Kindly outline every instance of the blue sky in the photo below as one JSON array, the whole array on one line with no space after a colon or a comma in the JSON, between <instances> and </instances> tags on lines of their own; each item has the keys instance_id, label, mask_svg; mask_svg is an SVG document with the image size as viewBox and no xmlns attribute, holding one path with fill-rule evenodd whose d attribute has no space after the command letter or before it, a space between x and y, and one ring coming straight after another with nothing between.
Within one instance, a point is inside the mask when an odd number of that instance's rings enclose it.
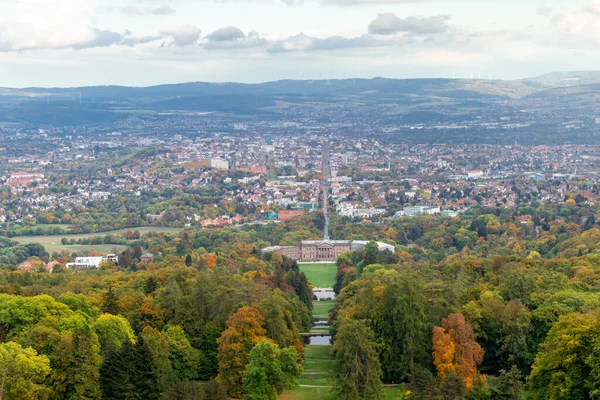
<instances>
[{"instance_id":1,"label":"blue sky","mask_svg":"<svg viewBox=\"0 0 600 400\"><path fill-rule=\"evenodd\" d=\"M596 69L600 62L600 1L578 0L209 0L0 0L0 86L8 87L116 84L137 86L190 81L230 81L257 82L281 79L319 79L380 76L398 78L431 77L488 77L507 79L527 77L555 71Z\"/></svg>"}]
</instances>

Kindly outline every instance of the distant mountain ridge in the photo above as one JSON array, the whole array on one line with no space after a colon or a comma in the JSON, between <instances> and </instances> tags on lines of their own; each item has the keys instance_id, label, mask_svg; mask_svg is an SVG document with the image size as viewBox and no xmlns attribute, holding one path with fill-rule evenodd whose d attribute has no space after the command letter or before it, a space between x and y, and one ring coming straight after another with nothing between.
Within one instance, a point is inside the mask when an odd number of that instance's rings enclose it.
<instances>
[{"instance_id":1,"label":"distant mountain ridge","mask_svg":"<svg viewBox=\"0 0 600 400\"><path fill-rule=\"evenodd\" d=\"M341 119L357 124L373 125L384 124L394 127L397 123L445 126L456 124L460 126L484 119L489 122L484 128L473 128L467 136L482 135L481 129L499 129L521 129L521 134L527 134L535 128L538 136L542 137L547 132L565 130L571 120L584 121L583 128L577 132L578 138L585 136L585 132L600 132L600 124L595 118L600 100L600 71L581 71L577 72L560 72L519 80L455 79L391 79L387 78L312 80L282 80L255 84L228 82L222 83L194 82L143 87L111 86L93 86L69 88L0 88L0 123L25 124L36 126L67 126L88 125L111 130L115 122L128 119L167 119L176 116L217 114L220 118L232 118L295 119L299 116L325 123Z\"/></svg>"}]
</instances>

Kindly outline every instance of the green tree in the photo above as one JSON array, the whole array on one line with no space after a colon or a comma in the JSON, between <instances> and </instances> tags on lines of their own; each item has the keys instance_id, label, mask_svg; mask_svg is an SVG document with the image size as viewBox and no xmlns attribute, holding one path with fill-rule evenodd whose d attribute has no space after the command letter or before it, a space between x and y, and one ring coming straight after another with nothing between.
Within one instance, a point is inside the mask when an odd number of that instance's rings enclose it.
<instances>
[{"instance_id":1,"label":"green tree","mask_svg":"<svg viewBox=\"0 0 600 400\"><path fill-rule=\"evenodd\" d=\"M593 313L585 314L571 313L560 317L550 330L545 341L535 359L529 379L532 399L541 399L555 400L564 399L577 400L590 399L592 392L597 392L599 386L594 376L590 361L594 361L593 343L600 334L600 326L597 315Z\"/></svg>"},{"instance_id":2,"label":"green tree","mask_svg":"<svg viewBox=\"0 0 600 400\"><path fill-rule=\"evenodd\" d=\"M208 382L205 388L204 393L205 399L216 400L229 400L229 397L227 395L227 391L224 385L213 379Z\"/></svg>"},{"instance_id":3,"label":"green tree","mask_svg":"<svg viewBox=\"0 0 600 400\"><path fill-rule=\"evenodd\" d=\"M159 399L161 390L156 366L150 351L143 337L141 337L134 346L129 340L125 339L121 347L117 347L110 343L101 368L100 384L103 399L143 400L148 399Z\"/></svg>"},{"instance_id":4,"label":"green tree","mask_svg":"<svg viewBox=\"0 0 600 400\"><path fill-rule=\"evenodd\" d=\"M298 356L294 348L289 348L281 350L276 344L267 339L264 339L254 346L250 352L244 374L245 380L244 387L246 391L246 399L251 400L276 400L278 395L282 393L284 389L290 389L297 385L297 380L302 370L301 366L297 362Z\"/></svg>"},{"instance_id":5,"label":"green tree","mask_svg":"<svg viewBox=\"0 0 600 400\"><path fill-rule=\"evenodd\" d=\"M103 295L102 311L109 314L118 315L120 312L120 308L118 304L118 297L116 293L113 285L111 285Z\"/></svg>"},{"instance_id":6,"label":"green tree","mask_svg":"<svg viewBox=\"0 0 600 400\"><path fill-rule=\"evenodd\" d=\"M9 400L30 400L38 399L38 394L44 390L44 381L50 370L50 363L48 358L43 355L38 355L34 349L21 347L21 345L14 342L0 343L0 399Z\"/></svg>"},{"instance_id":7,"label":"green tree","mask_svg":"<svg viewBox=\"0 0 600 400\"><path fill-rule=\"evenodd\" d=\"M101 395L99 384L100 366L102 361L100 355L100 347L97 335L88 325L75 328L72 333L66 332L61 335L60 341L50 358L53 371L50 380L53 391L51 398L55 399L80 400L93 400L100 399Z\"/></svg>"},{"instance_id":8,"label":"green tree","mask_svg":"<svg viewBox=\"0 0 600 400\"><path fill-rule=\"evenodd\" d=\"M145 326L141 334L152 358L158 378L159 383L164 390L167 380L171 373L171 365L169 348L169 344L166 336L152 327Z\"/></svg>"},{"instance_id":9,"label":"green tree","mask_svg":"<svg viewBox=\"0 0 600 400\"><path fill-rule=\"evenodd\" d=\"M94 328L97 335L103 352L109 343L116 347L120 347L125 340L129 340L131 342L135 342L135 335L127 319L121 316L109 314L103 314L95 321Z\"/></svg>"},{"instance_id":10,"label":"green tree","mask_svg":"<svg viewBox=\"0 0 600 400\"><path fill-rule=\"evenodd\" d=\"M499 375L490 386L493 399L504 400L523 400L523 393L524 389L522 381L522 376L519 370L515 365L509 370L501 370Z\"/></svg>"},{"instance_id":11,"label":"green tree","mask_svg":"<svg viewBox=\"0 0 600 400\"><path fill-rule=\"evenodd\" d=\"M424 291L421 285L415 280L408 277L400 279L395 279L385 290L381 307L382 318L375 320L375 330L383 341L383 348L381 352L381 361L383 368L383 375L386 382L405 380L410 374L416 362L421 362L428 352L429 348L426 337L425 308L424 310L425 299L423 295Z\"/></svg>"},{"instance_id":12,"label":"green tree","mask_svg":"<svg viewBox=\"0 0 600 400\"><path fill-rule=\"evenodd\" d=\"M340 326L333 348L335 355L333 366L333 392L337 400L366 400L377 399L382 395L383 387L381 380L382 373L381 367L374 343L374 335L365 321L348 320Z\"/></svg>"},{"instance_id":13,"label":"green tree","mask_svg":"<svg viewBox=\"0 0 600 400\"><path fill-rule=\"evenodd\" d=\"M192 347L182 327L177 325L168 327L164 333L169 347L169 358L172 370L175 376L181 379L196 379L198 376L198 365L200 361L201 355L200 351Z\"/></svg>"}]
</instances>

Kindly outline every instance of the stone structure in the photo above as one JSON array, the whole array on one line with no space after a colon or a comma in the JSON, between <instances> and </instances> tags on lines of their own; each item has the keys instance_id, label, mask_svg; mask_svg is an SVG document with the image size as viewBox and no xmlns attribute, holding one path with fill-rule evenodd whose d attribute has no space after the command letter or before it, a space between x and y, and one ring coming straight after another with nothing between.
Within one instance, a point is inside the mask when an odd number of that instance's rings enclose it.
<instances>
[{"instance_id":1,"label":"stone structure","mask_svg":"<svg viewBox=\"0 0 600 400\"><path fill-rule=\"evenodd\" d=\"M333 261L340 255L343 253L351 250L351 242L347 240L314 240L312 241L301 241L299 244L301 259L305 261Z\"/></svg>"},{"instance_id":2,"label":"stone structure","mask_svg":"<svg viewBox=\"0 0 600 400\"><path fill-rule=\"evenodd\" d=\"M335 261L342 253L354 250L363 250L366 243L369 243L365 241L333 240L308 240L299 242L297 246L273 246L262 249L262 253L276 252L294 260L311 261ZM381 251L388 250L394 253L394 246L380 242L376 242Z\"/></svg>"}]
</instances>

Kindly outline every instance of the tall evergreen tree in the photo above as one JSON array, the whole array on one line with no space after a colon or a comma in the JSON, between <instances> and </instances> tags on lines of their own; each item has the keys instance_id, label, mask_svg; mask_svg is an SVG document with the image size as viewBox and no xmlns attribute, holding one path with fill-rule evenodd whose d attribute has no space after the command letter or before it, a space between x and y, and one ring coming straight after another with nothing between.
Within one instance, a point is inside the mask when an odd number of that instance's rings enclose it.
<instances>
[{"instance_id":1,"label":"tall evergreen tree","mask_svg":"<svg viewBox=\"0 0 600 400\"><path fill-rule=\"evenodd\" d=\"M114 290L114 286L110 285L108 289L103 295L103 301L102 308L103 312L115 315L118 315L120 311L120 308L118 304L118 297Z\"/></svg>"},{"instance_id":2,"label":"tall evergreen tree","mask_svg":"<svg viewBox=\"0 0 600 400\"><path fill-rule=\"evenodd\" d=\"M97 336L88 325L74 329L73 333L67 333L63 334L57 347L51 358L52 364L56 371L51 377L51 383L53 391L51 398L55 399L82 400L93 400L100 399L101 395L99 384L100 366L102 361L100 355L100 347Z\"/></svg>"},{"instance_id":3,"label":"tall evergreen tree","mask_svg":"<svg viewBox=\"0 0 600 400\"><path fill-rule=\"evenodd\" d=\"M135 388L135 393L138 399L143 400L157 400L160 396L160 387L159 376L156 365L153 358L147 343L143 336L140 336L135 347L133 363L134 368L134 372L133 376L134 380L133 384Z\"/></svg>"},{"instance_id":4,"label":"tall evergreen tree","mask_svg":"<svg viewBox=\"0 0 600 400\"><path fill-rule=\"evenodd\" d=\"M337 400L374 400L379 398L383 392L381 365L374 344L374 335L365 321L350 320L343 323L338 332L334 345L335 359L333 365L333 392Z\"/></svg>"},{"instance_id":5,"label":"tall evergreen tree","mask_svg":"<svg viewBox=\"0 0 600 400\"><path fill-rule=\"evenodd\" d=\"M382 308L382 320L375 323L375 330L383 340L383 348L381 354L381 361L383 368L384 381L391 382L404 380L409 376L415 364L421 361L427 352L428 344L426 338L426 330L423 292L417 282L411 279L396 279L384 292Z\"/></svg>"}]
</instances>

